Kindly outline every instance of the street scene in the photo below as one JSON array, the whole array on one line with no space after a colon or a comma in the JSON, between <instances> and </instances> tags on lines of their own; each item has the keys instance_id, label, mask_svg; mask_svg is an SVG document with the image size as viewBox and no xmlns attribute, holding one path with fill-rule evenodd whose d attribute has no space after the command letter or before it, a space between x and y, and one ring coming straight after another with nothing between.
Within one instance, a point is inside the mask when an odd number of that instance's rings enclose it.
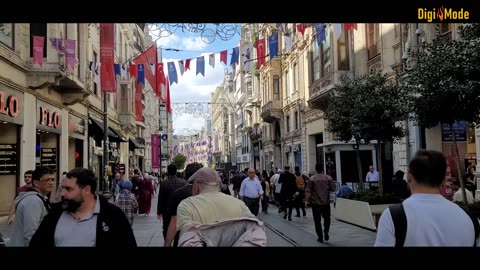
<instances>
[{"instance_id":1,"label":"street scene","mask_svg":"<svg viewBox=\"0 0 480 270\"><path fill-rule=\"evenodd\" d=\"M45 247L82 246L113 247L162 246L168 247L243 246L255 247L430 246L478 246L480 242L480 127L480 24L445 22L442 17L430 23L160 23L0 23L0 246ZM451 15L452 9L442 7L437 10Z\"/></svg>"},{"instance_id":2,"label":"street scene","mask_svg":"<svg viewBox=\"0 0 480 270\"><path fill-rule=\"evenodd\" d=\"M311 209L307 209L307 217L296 218L293 222L285 221L278 212L278 208L273 205L269 205L269 214L260 213L258 217L264 222L266 229L267 247L313 247L346 246L358 247L367 246L372 246L375 240L375 232L356 226L333 219L331 227L331 240L327 243L318 243L316 240L314 225ZM133 229L138 246L147 247L164 247L164 239L162 233L162 222L154 215L146 216L140 215L135 218ZM4 236L4 240L8 243L10 239L10 229L5 218L0 223L0 233ZM152 199L152 211L156 213L156 208L158 196Z\"/></svg>"}]
</instances>

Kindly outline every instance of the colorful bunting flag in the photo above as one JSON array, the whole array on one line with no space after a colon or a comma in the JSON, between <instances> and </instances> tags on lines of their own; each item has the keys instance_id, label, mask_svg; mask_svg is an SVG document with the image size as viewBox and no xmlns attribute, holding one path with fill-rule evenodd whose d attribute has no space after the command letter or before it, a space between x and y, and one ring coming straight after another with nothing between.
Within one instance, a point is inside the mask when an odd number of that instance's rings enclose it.
<instances>
[{"instance_id":1,"label":"colorful bunting flag","mask_svg":"<svg viewBox=\"0 0 480 270\"><path fill-rule=\"evenodd\" d=\"M75 67L75 46L76 41L74 40L65 40L65 57L67 69L68 69L73 72ZM113 74L113 65L112 67L112 76Z\"/></svg>"},{"instance_id":2,"label":"colorful bunting flag","mask_svg":"<svg viewBox=\"0 0 480 270\"><path fill-rule=\"evenodd\" d=\"M200 72L204 77L205 75L205 67L204 56L201 56L196 58L196 74L197 76Z\"/></svg>"},{"instance_id":3,"label":"colorful bunting flag","mask_svg":"<svg viewBox=\"0 0 480 270\"><path fill-rule=\"evenodd\" d=\"M185 69L184 65L184 61L183 60L179 60L178 63L179 68L181 76L183 76L184 72L184 67Z\"/></svg>"},{"instance_id":4,"label":"colorful bunting flag","mask_svg":"<svg viewBox=\"0 0 480 270\"><path fill-rule=\"evenodd\" d=\"M168 89L168 85L170 84L170 85L174 82L178 84L177 74L174 62L169 62L167 63L168 67L168 79L169 83L169 84L166 85ZM167 90L167 94L168 96L168 92ZM188 59L187 62L189 63Z\"/></svg>"},{"instance_id":5,"label":"colorful bunting flag","mask_svg":"<svg viewBox=\"0 0 480 270\"><path fill-rule=\"evenodd\" d=\"M139 64L137 65L138 71L138 75L137 84L140 84L145 85L145 73L144 64Z\"/></svg>"},{"instance_id":6,"label":"colorful bunting flag","mask_svg":"<svg viewBox=\"0 0 480 270\"><path fill-rule=\"evenodd\" d=\"M320 48L322 42L323 41L327 38L326 37L325 24L323 23L315 23L314 26L316 31L316 35L317 43Z\"/></svg>"},{"instance_id":7,"label":"colorful bunting flag","mask_svg":"<svg viewBox=\"0 0 480 270\"><path fill-rule=\"evenodd\" d=\"M345 23L345 31L347 32L350 31L348 30L352 28L356 30L357 30L357 23Z\"/></svg>"},{"instance_id":8,"label":"colorful bunting flag","mask_svg":"<svg viewBox=\"0 0 480 270\"><path fill-rule=\"evenodd\" d=\"M121 75L121 69L120 64L114 64L114 70L115 76L116 76L120 77Z\"/></svg>"},{"instance_id":9,"label":"colorful bunting flag","mask_svg":"<svg viewBox=\"0 0 480 270\"><path fill-rule=\"evenodd\" d=\"M234 47L236 48L233 48L230 64L230 65L237 64L238 64L239 56L239 47Z\"/></svg>"},{"instance_id":10,"label":"colorful bunting flag","mask_svg":"<svg viewBox=\"0 0 480 270\"><path fill-rule=\"evenodd\" d=\"M333 30L335 38L335 40L338 40L342 33L342 24L336 23L334 24L333 25Z\"/></svg>"},{"instance_id":11,"label":"colorful bunting flag","mask_svg":"<svg viewBox=\"0 0 480 270\"><path fill-rule=\"evenodd\" d=\"M190 65L191 59L187 59L185 63L185 71L189 70L190 69Z\"/></svg>"},{"instance_id":12,"label":"colorful bunting flag","mask_svg":"<svg viewBox=\"0 0 480 270\"><path fill-rule=\"evenodd\" d=\"M225 51L221 51L220 54L220 61L224 63L226 66L227 64L227 50L223 50Z\"/></svg>"},{"instance_id":13,"label":"colorful bunting flag","mask_svg":"<svg viewBox=\"0 0 480 270\"><path fill-rule=\"evenodd\" d=\"M213 67L211 68L215 68L215 54L210 54L209 57L209 65Z\"/></svg>"}]
</instances>

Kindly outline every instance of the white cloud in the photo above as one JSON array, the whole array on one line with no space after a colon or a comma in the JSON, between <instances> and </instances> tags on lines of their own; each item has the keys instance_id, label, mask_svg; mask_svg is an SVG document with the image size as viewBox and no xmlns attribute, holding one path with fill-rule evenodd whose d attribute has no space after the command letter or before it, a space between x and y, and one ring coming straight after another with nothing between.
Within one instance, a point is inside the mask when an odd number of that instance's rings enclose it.
<instances>
[{"instance_id":1,"label":"white cloud","mask_svg":"<svg viewBox=\"0 0 480 270\"><path fill-rule=\"evenodd\" d=\"M203 50L208 44L202 41L201 37L196 37L192 38L183 38L181 41L181 43L182 49L196 51Z\"/></svg>"},{"instance_id":2,"label":"white cloud","mask_svg":"<svg viewBox=\"0 0 480 270\"><path fill-rule=\"evenodd\" d=\"M184 114L184 115L176 117L173 122L174 133L177 134L181 131L186 129L191 130L198 130L200 131L205 124L205 119L203 118L196 118L191 115Z\"/></svg>"}]
</instances>

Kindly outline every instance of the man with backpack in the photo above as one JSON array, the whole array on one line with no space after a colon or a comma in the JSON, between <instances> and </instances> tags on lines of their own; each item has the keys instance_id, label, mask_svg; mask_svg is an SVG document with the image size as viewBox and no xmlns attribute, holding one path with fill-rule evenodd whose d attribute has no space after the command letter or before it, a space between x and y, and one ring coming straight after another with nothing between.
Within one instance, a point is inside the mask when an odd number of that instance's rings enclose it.
<instances>
[{"instance_id":1,"label":"man with backpack","mask_svg":"<svg viewBox=\"0 0 480 270\"><path fill-rule=\"evenodd\" d=\"M474 246L478 245L479 224L478 219L456 204L444 198L440 192L440 187L445 178L447 165L444 155L440 152L428 150L419 150L409 163L407 179L412 195L400 204L392 205L383 212L379 221L375 246L394 246L398 247L409 246Z\"/></svg>"},{"instance_id":2,"label":"man with backpack","mask_svg":"<svg viewBox=\"0 0 480 270\"><path fill-rule=\"evenodd\" d=\"M304 204L305 196L305 189L307 180L305 175L300 172L300 170L299 166L295 166L294 171L295 169L295 173L294 173L296 181L297 188L299 193L294 199L294 203L296 210L296 217L300 217L300 213L299 208L301 208L304 217L306 216L305 203Z\"/></svg>"}]
</instances>

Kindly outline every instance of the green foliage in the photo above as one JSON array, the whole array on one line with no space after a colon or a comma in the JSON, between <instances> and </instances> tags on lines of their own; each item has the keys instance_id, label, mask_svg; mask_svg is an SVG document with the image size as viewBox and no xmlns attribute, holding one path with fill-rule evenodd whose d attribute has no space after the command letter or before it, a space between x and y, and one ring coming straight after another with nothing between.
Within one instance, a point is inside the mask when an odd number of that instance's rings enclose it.
<instances>
[{"instance_id":1,"label":"green foliage","mask_svg":"<svg viewBox=\"0 0 480 270\"><path fill-rule=\"evenodd\" d=\"M358 142L363 141L368 144L371 140L388 141L404 137L404 130L403 126L396 123L406 119L406 103L404 99L404 95L400 92L395 81L387 79L386 75L378 73L373 73L353 79L346 77L342 78L341 83L334 87L334 94L331 98L327 111L328 123L328 130L336 134L339 139L343 141L349 141L353 138Z\"/></svg>"},{"instance_id":2,"label":"green foliage","mask_svg":"<svg viewBox=\"0 0 480 270\"><path fill-rule=\"evenodd\" d=\"M180 170L184 169L186 160L186 156L182 155L184 154L179 153L172 159L172 163L176 166L178 170Z\"/></svg>"},{"instance_id":3,"label":"green foliage","mask_svg":"<svg viewBox=\"0 0 480 270\"><path fill-rule=\"evenodd\" d=\"M477 23L460 28L460 35L464 39L441 45L433 43L424 45L422 50L411 54L416 63L411 69L407 69L400 77L399 83L402 90L409 94L408 98L413 120L417 121L422 127L431 128L436 126L441 122L451 124L457 121L464 120L471 123L479 123L480 117L480 27Z\"/></svg>"},{"instance_id":4,"label":"green foliage","mask_svg":"<svg viewBox=\"0 0 480 270\"><path fill-rule=\"evenodd\" d=\"M381 195L375 192L369 191L358 191L360 192L352 193L348 199L366 202L371 205L388 204L392 204L399 203L403 200L400 197L389 194Z\"/></svg>"}]
</instances>

